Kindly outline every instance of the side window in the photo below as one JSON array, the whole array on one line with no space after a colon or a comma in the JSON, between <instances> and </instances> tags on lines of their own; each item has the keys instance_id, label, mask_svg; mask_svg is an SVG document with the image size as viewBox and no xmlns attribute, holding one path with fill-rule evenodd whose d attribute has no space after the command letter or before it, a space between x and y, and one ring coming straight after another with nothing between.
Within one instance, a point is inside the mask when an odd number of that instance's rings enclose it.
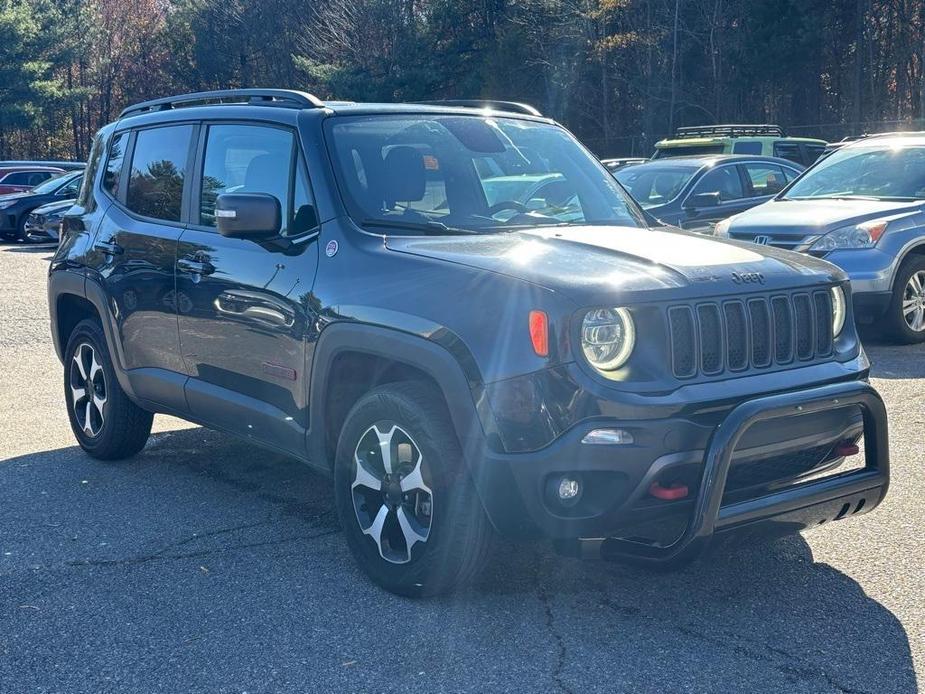
<instances>
[{"instance_id":1,"label":"side window","mask_svg":"<svg viewBox=\"0 0 925 694\"><path fill-rule=\"evenodd\" d=\"M77 204L85 208L89 208L93 199L91 191L95 180L102 155L102 138L98 133L93 141L88 164L85 174L81 178L82 182L78 196Z\"/></svg>"},{"instance_id":2,"label":"side window","mask_svg":"<svg viewBox=\"0 0 925 694\"><path fill-rule=\"evenodd\" d=\"M62 187L55 194L60 197L70 198L76 196L80 188L84 176L78 176Z\"/></svg>"},{"instance_id":3,"label":"side window","mask_svg":"<svg viewBox=\"0 0 925 694\"><path fill-rule=\"evenodd\" d=\"M786 167L782 167L786 181L788 184L797 178L801 173L797 171Z\"/></svg>"},{"instance_id":4,"label":"side window","mask_svg":"<svg viewBox=\"0 0 925 694\"><path fill-rule=\"evenodd\" d=\"M815 162L825 151L825 145L817 144L804 144L805 156L805 160L803 163L808 166Z\"/></svg>"},{"instance_id":5,"label":"side window","mask_svg":"<svg viewBox=\"0 0 925 694\"><path fill-rule=\"evenodd\" d=\"M803 165L803 157L801 152L799 142L778 141L774 143L774 156L787 159Z\"/></svg>"},{"instance_id":6,"label":"side window","mask_svg":"<svg viewBox=\"0 0 925 694\"><path fill-rule=\"evenodd\" d=\"M749 188L749 197L759 197L775 195L781 191L787 182L782 168L774 165L758 164L744 164Z\"/></svg>"},{"instance_id":7,"label":"side window","mask_svg":"<svg viewBox=\"0 0 925 694\"><path fill-rule=\"evenodd\" d=\"M310 207L311 217L314 218L314 209L309 198L307 180L295 181L296 194L301 196L293 209L291 194L293 154L295 139L291 131L277 127L237 124L225 124L209 126L204 157L200 197L199 224L215 227L214 209L217 197L224 193L264 193L272 195L280 202L282 218L281 235L294 235L315 225L296 230L295 218L303 206ZM298 226L302 227L311 220L306 218L307 211L303 211Z\"/></svg>"},{"instance_id":8,"label":"side window","mask_svg":"<svg viewBox=\"0 0 925 694\"><path fill-rule=\"evenodd\" d=\"M696 185L692 193L696 194L711 193L719 193L721 202L739 199L745 197L740 176L735 166L721 166L705 174Z\"/></svg>"},{"instance_id":9,"label":"side window","mask_svg":"<svg viewBox=\"0 0 925 694\"><path fill-rule=\"evenodd\" d=\"M50 178L51 173L45 172L16 172L7 176L3 181L5 184L16 185L35 186Z\"/></svg>"},{"instance_id":10,"label":"side window","mask_svg":"<svg viewBox=\"0 0 925 694\"><path fill-rule=\"evenodd\" d=\"M746 141L744 142L736 142L733 148L733 153L737 154L758 155L762 155L762 143L758 141Z\"/></svg>"},{"instance_id":11,"label":"side window","mask_svg":"<svg viewBox=\"0 0 925 694\"><path fill-rule=\"evenodd\" d=\"M103 180L102 187L114 197L118 197L118 190L121 177L125 149L128 139L128 132L123 132L114 136L110 143L109 153Z\"/></svg>"},{"instance_id":12,"label":"side window","mask_svg":"<svg viewBox=\"0 0 925 694\"><path fill-rule=\"evenodd\" d=\"M128 209L140 215L166 221L178 222L181 217L182 197L191 137L193 128L190 124L155 128L137 131L136 139L130 168L126 197L126 205Z\"/></svg>"}]
</instances>

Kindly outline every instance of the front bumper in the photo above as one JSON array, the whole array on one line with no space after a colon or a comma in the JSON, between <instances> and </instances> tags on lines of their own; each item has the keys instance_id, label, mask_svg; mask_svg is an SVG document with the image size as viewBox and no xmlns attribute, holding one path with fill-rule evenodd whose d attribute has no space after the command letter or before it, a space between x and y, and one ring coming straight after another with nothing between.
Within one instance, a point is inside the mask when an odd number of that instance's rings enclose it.
<instances>
[{"instance_id":1,"label":"front bumper","mask_svg":"<svg viewBox=\"0 0 925 694\"><path fill-rule=\"evenodd\" d=\"M50 219L31 214L27 219L24 225L24 231L27 239L33 242L40 242L45 243L52 242L57 243L59 239L61 221L59 217Z\"/></svg>"},{"instance_id":2,"label":"front bumper","mask_svg":"<svg viewBox=\"0 0 925 694\"><path fill-rule=\"evenodd\" d=\"M854 296L890 292L892 287L892 282L896 267L896 256L876 248L868 249L840 250L826 254L823 259L836 265L845 271L850 277L852 293Z\"/></svg>"},{"instance_id":3,"label":"front bumper","mask_svg":"<svg viewBox=\"0 0 925 694\"><path fill-rule=\"evenodd\" d=\"M475 477L487 511L496 527L509 536L544 536L560 540L635 536L630 530L641 522L678 518L685 529L679 541L659 546L621 540L607 541L615 553L675 559L679 554L697 550L711 534L754 523L787 523L793 531L819 522L873 509L885 495L889 480L886 414L880 397L866 382L852 381L745 400L711 423L679 419L640 422L633 446L592 446L580 443L585 430L578 428L545 449L527 454L487 454ZM860 470L804 481L798 474L786 484L778 483L731 490L729 471L745 460L783 461L807 448L834 449L839 442L855 438L864 432L866 465ZM695 467L691 498L679 501L652 500L648 494L652 484L673 475L688 473ZM557 507L550 495L549 480L566 473L577 475L584 485L583 501L571 509ZM703 448L689 448L690 442L704 441Z\"/></svg>"}]
</instances>

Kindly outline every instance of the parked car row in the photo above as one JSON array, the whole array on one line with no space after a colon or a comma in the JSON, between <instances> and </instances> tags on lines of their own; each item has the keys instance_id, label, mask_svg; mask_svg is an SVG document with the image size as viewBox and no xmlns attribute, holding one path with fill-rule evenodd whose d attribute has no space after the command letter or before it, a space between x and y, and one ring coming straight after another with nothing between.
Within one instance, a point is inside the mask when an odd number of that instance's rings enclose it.
<instances>
[{"instance_id":1,"label":"parked car row","mask_svg":"<svg viewBox=\"0 0 925 694\"><path fill-rule=\"evenodd\" d=\"M865 134L829 144L806 138L787 138L778 126L712 126L680 129L676 137L658 142L652 160L611 168L612 174L649 215L663 225L801 252L831 261L851 277L856 317L900 343L925 342L925 133L899 133Z\"/></svg>"},{"instance_id":2,"label":"parked car row","mask_svg":"<svg viewBox=\"0 0 925 694\"><path fill-rule=\"evenodd\" d=\"M36 226L35 222L30 222L30 215L39 208L50 203L62 205L64 210L75 200L83 179L83 170L79 169L64 173L60 171L27 190L0 195L0 237L7 240L20 241L27 241L28 227L34 231ZM43 210L39 213L43 215L48 213Z\"/></svg>"}]
</instances>

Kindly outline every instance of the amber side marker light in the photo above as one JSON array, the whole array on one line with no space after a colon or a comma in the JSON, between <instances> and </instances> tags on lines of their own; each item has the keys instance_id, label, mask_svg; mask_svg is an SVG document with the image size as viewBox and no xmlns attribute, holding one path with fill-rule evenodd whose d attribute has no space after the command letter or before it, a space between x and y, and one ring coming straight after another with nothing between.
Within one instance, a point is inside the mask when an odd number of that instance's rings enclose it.
<instances>
[{"instance_id":1,"label":"amber side marker light","mask_svg":"<svg viewBox=\"0 0 925 694\"><path fill-rule=\"evenodd\" d=\"M535 352L538 356L547 357L549 353L549 343L548 318L545 312L537 310L532 310L529 314L529 329L532 345Z\"/></svg>"}]
</instances>

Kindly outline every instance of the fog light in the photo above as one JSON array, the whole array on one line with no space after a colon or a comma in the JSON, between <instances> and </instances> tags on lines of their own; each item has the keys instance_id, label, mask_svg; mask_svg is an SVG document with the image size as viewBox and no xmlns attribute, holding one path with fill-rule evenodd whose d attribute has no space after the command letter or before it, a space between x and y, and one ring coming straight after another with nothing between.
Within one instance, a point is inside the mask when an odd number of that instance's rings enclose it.
<instances>
[{"instance_id":1,"label":"fog light","mask_svg":"<svg viewBox=\"0 0 925 694\"><path fill-rule=\"evenodd\" d=\"M561 502L569 502L576 499L580 494L581 490L579 481L576 479L572 479L564 476L559 482L558 491L558 495Z\"/></svg>"},{"instance_id":2,"label":"fog light","mask_svg":"<svg viewBox=\"0 0 925 694\"><path fill-rule=\"evenodd\" d=\"M584 436L582 440L582 444L599 445L628 445L634 443L634 439L631 433L622 429L595 429Z\"/></svg>"}]
</instances>

